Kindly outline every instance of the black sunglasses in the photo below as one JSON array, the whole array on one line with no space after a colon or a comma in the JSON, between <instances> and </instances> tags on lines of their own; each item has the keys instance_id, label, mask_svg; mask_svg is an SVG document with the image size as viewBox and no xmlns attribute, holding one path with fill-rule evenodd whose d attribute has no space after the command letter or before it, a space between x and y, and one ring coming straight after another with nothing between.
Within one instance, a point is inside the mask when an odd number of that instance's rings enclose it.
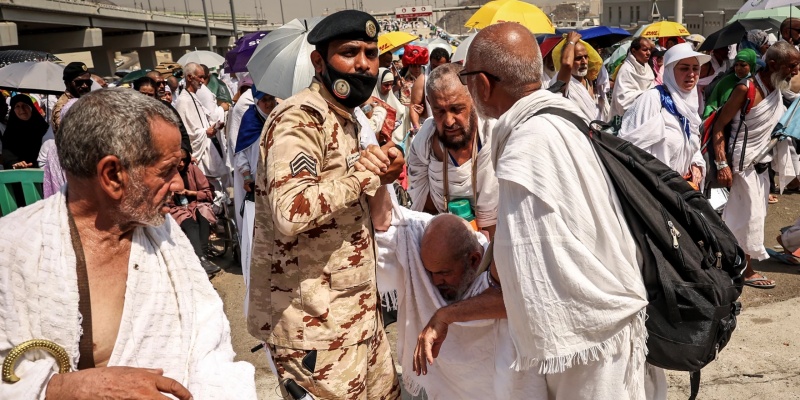
<instances>
[{"instance_id":1,"label":"black sunglasses","mask_svg":"<svg viewBox=\"0 0 800 400\"><path fill-rule=\"evenodd\" d=\"M501 79L495 75L492 74L485 71L480 70L474 71L470 71L462 70L462 71L458 73L459 79L463 85L467 85L466 78L467 76L477 74L481 74L481 73L494 80L500 83Z\"/></svg>"},{"instance_id":2,"label":"black sunglasses","mask_svg":"<svg viewBox=\"0 0 800 400\"><path fill-rule=\"evenodd\" d=\"M75 85L76 87L80 87L84 85L91 87L92 83L92 80L90 79L77 79L72 81Z\"/></svg>"}]
</instances>

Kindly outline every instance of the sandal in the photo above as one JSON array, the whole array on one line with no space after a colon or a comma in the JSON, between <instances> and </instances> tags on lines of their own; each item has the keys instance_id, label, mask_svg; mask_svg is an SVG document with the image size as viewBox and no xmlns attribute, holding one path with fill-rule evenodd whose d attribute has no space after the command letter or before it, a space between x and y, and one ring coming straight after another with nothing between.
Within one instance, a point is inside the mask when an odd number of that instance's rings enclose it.
<instances>
[{"instance_id":1,"label":"sandal","mask_svg":"<svg viewBox=\"0 0 800 400\"><path fill-rule=\"evenodd\" d=\"M770 194L768 200L768 204L773 204L778 203L778 199L777 196Z\"/></svg>"},{"instance_id":2,"label":"sandal","mask_svg":"<svg viewBox=\"0 0 800 400\"><path fill-rule=\"evenodd\" d=\"M752 287L759 289L771 289L776 286L775 282L771 280L762 274L758 274L762 277L747 279L744 280L744 285ZM757 284L760 282L768 282L765 284Z\"/></svg>"}]
</instances>

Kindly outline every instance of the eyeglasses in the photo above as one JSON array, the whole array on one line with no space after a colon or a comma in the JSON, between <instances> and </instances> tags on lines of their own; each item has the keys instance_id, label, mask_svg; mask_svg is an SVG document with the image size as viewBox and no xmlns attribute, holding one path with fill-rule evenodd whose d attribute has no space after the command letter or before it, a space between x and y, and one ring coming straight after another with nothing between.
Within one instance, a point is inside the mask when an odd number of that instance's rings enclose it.
<instances>
[{"instance_id":1,"label":"eyeglasses","mask_svg":"<svg viewBox=\"0 0 800 400\"><path fill-rule=\"evenodd\" d=\"M89 87L91 87L92 83L92 80L90 79L77 79L72 81L75 85L76 87L80 87L85 85Z\"/></svg>"},{"instance_id":2,"label":"eyeglasses","mask_svg":"<svg viewBox=\"0 0 800 400\"><path fill-rule=\"evenodd\" d=\"M485 71L480 70L476 71L468 71L464 70L458 73L458 75L460 80L463 85L467 85L466 78L467 76L477 74L481 74L481 73L485 75L489 78L499 82L502 80L500 78L492 74Z\"/></svg>"}]
</instances>

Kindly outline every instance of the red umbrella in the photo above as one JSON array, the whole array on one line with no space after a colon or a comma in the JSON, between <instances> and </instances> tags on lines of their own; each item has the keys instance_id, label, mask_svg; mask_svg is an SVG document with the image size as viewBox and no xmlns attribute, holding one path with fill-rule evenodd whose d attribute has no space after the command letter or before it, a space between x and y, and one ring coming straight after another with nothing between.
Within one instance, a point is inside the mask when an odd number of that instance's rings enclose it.
<instances>
[{"instance_id":1,"label":"red umbrella","mask_svg":"<svg viewBox=\"0 0 800 400\"><path fill-rule=\"evenodd\" d=\"M563 38L559 36L556 36L545 39L540 45L540 50L543 58L547 56L554 48L557 44L563 40Z\"/></svg>"}]
</instances>

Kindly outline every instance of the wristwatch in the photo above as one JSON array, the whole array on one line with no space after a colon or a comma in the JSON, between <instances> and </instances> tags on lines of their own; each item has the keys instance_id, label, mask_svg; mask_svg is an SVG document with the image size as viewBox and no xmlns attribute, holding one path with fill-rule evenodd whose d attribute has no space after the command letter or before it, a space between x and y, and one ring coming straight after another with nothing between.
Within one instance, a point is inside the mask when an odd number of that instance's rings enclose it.
<instances>
[{"instance_id":1,"label":"wristwatch","mask_svg":"<svg viewBox=\"0 0 800 400\"><path fill-rule=\"evenodd\" d=\"M726 161L716 161L715 159L715 163L717 170L721 170L728 167L728 165Z\"/></svg>"}]
</instances>

